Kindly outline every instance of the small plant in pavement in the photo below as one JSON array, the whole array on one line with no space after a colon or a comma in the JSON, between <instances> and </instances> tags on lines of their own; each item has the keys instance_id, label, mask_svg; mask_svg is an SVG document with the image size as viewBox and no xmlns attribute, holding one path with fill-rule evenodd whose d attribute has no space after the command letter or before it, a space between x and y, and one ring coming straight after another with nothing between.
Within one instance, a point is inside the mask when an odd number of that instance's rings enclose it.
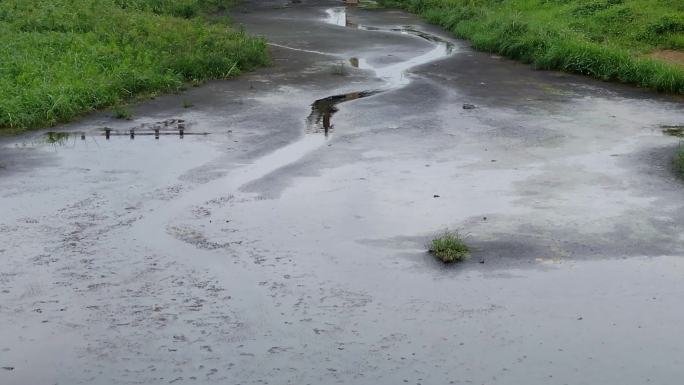
<instances>
[{"instance_id":1,"label":"small plant in pavement","mask_svg":"<svg viewBox=\"0 0 684 385\"><path fill-rule=\"evenodd\" d=\"M429 244L429 252L443 262L447 263L458 262L462 261L469 256L470 250L465 242L458 232L446 231L434 237Z\"/></svg>"},{"instance_id":2,"label":"small plant in pavement","mask_svg":"<svg viewBox=\"0 0 684 385\"><path fill-rule=\"evenodd\" d=\"M113 109L113 114L114 118L119 119L127 120L131 120L133 116L133 113L127 108L122 106L118 106Z\"/></svg>"}]
</instances>

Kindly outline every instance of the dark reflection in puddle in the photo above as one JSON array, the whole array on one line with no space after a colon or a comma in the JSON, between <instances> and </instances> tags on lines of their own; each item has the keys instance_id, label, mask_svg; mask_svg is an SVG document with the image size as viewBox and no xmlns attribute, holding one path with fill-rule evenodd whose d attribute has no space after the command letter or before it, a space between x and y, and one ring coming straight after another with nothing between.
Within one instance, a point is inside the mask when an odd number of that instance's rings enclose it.
<instances>
[{"instance_id":1,"label":"dark reflection in puddle","mask_svg":"<svg viewBox=\"0 0 684 385\"><path fill-rule=\"evenodd\" d=\"M86 135L95 136L104 136L107 141L113 136L128 136L132 141L137 136L153 136L158 139L162 136L177 136L181 139L188 135L210 135L206 132L188 132L186 128L186 122L182 119L168 119L163 121L151 123L144 123L132 128L121 130L116 130L108 127L104 127L88 133L84 132L55 132L53 131L45 133L42 138L42 142L55 145L65 145L69 139L73 137L75 142L77 136L80 140L85 141Z\"/></svg>"},{"instance_id":2,"label":"dark reflection in puddle","mask_svg":"<svg viewBox=\"0 0 684 385\"><path fill-rule=\"evenodd\" d=\"M327 135L333 128L331 121L332 117L338 110L336 106L343 102L371 96L379 93L396 89L409 84L410 80L406 73L412 68L447 57L455 51L454 44L437 36L419 30L412 26L399 26L391 28L374 27L353 23L348 16L345 7L335 7L327 10L327 23L343 27L369 31L404 34L414 36L430 42L433 46L430 50L408 59L383 66L376 65L363 58L355 57L349 59L349 64L355 68L373 71L376 77L384 81L387 85L379 90L371 91L364 91L332 96L315 101L312 105L312 111L307 119L309 133L318 133L323 132Z\"/></svg>"},{"instance_id":3,"label":"dark reflection in puddle","mask_svg":"<svg viewBox=\"0 0 684 385\"><path fill-rule=\"evenodd\" d=\"M70 133L64 132L47 132L44 136L44 141L49 144L61 145L65 144L71 135Z\"/></svg>"},{"instance_id":4,"label":"dark reflection in puddle","mask_svg":"<svg viewBox=\"0 0 684 385\"><path fill-rule=\"evenodd\" d=\"M350 22L346 12L346 8L342 7L337 7L339 8L334 8L326 10L327 15L326 21L327 23L339 26L351 26L355 25Z\"/></svg>"},{"instance_id":5,"label":"dark reflection in puddle","mask_svg":"<svg viewBox=\"0 0 684 385\"><path fill-rule=\"evenodd\" d=\"M375 95L383 91L376 90L374 91L366 91L354 92L346 94L330 96L322 99L316 100L312 105L312 112L307 118L309 130L307 131L310 133L319 133L323 132L326 136L333 130L333 126L331 122L332 117L338 110L336 106L341 103L359 99Z\"/></svg>"}]
</instances>

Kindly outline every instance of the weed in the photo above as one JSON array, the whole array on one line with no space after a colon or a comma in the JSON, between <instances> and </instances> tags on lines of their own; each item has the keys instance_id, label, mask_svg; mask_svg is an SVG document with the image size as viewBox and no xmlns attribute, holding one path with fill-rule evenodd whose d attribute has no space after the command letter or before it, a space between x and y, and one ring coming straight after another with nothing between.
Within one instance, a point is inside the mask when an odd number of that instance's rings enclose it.
<instances>
[{"instance_id":1,"label":"weed","mask_svg":"<svg viewBox=\"0 0 684 385\"><path fill-rule=\"evenodd\" d=\"M123 106L116 106L113 110L113 117L117 119L127 120L131 120L133 116L133 113L127 108Z\"/></svg>"},{"instance_id":2,"label":"weed","mask_svg":"<svg viewBox=\"0 0 684 385\"><path fill-rule=\"evenodd\" d=\"M447 230L433 238L428 246L429 248L429 252L445 263L458 262L464 260L469 256L470 250L459 233Z\"/></svg>"},{"instance_id":3,"label":"weed","mask_svg":"<svg viewBox=\"0 0 684 385\"><path fill-rule=\"evenodd\" d=\"M186 99L183 103L183 108L190 108L194 106L195 105L191 102L187 100Z\"/></svg>"}]
</instances>

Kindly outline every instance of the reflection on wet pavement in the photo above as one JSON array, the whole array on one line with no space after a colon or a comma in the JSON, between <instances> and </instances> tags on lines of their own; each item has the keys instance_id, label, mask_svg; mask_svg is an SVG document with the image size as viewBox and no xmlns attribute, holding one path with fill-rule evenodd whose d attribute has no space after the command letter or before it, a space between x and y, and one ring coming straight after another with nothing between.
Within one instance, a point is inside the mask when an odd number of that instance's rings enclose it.
<instances>
[{"instance_id":1,"label":"reflection on wet pavement","mask_svg":"<svg viewBox=\"0 0 684 385\"><path fill-rule=\"evenodd\" d=\"M65 143L68 139L70 137L70 133L66 132L48 132L44 135L44 139L46 143L51 144L56 144L61 145Z\"/></svg>"},{"instance_id":2,"label":"reflection on wet pavement","mask_svg":"<svg viewBox=\"0 0 684 385\"><path fill-rule=\"evenodd\" d=\"M317 100L312 105L312 111L307 119L308 123L308 133L318 133L323 132L326 136L333 130L333 126L331 122L331 118L338 110L336 106L341 103L371 96L379 93L382 91L362 91L360 92L354 92L346 94L332 96Z\"/></svg>"},{"instance_id":3,"label":"reflection on wet pavement","mask_svg":"<svg viewBox=\"0 0 684 385\"><path fill-rule=\"evenodd\" d=\"M339 7L326 10L327 17L325 21L330 24L344 27L348 25L349 22L347 17L346 8L342 7Z\"/></svg>"},{"instance_id":4,"label":"reflection on wet pavement","mask_svg":"<svg viewBox=\"0 0 684 385\"><path fill-rule=\"evenodd\" d=\"M150 123L143 123L137 126L123 130L119 130L108 127L99 128L89 132L64 131L60 132L52 131L45 133L41 138L40 142L57 145L65 145L72 138L80 137L80 140L85 141L87 135L94 136L104 136L107 141L113 136L127 136L131 139L135 139L136 136L153 136L158 139L162 136L177 136L182 139L185 135L210 135L206 132L188 132L186 128L187 124L184 119L165 119L167 120Z\"/></svg>"},{"instance_id":5,"label":"reflection on wet pavement","mask_svg":"<svg viewBox=\"0 0 684 385\"><path fill-rule=\"evenodd\" d=\"M308 127L308 133L318 133L322 132L327 136L333 127L331 120L333 115L338 111L336 106L341 103L371 96L399 88L408 85L410 81L406 73L412 68L447 57L454 53L454 44L432 34L421 31L412 26L404 26L392 28L385 28L370 26L354 23L350 20L345 7L337 7L326 10L327 16L324 21L329 24L362 30L387 33L397 33L419 37L433 44L433 48L424 54L393 64L385 66L377 66L362 58L354 57L349 59L350 65L355 68L373 71L376 76L387 83L386 87L371 91L363 91L353 92L341 95L336 95L317 100L312 105L312 111L307 119Z\"/></svg>"}]
</instances>

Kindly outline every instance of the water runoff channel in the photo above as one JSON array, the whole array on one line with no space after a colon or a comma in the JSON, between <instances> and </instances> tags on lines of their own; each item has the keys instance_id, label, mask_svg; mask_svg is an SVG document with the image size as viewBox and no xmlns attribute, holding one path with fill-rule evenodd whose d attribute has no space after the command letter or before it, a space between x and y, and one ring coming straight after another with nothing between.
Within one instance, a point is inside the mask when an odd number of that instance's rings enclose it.
<instances>
[{"instance_id":1,"label":"water runoff channel","mask_svg":"<svg viewBox=\"0 0 684 385\"><path fill-rule=\"evenodd\" d=\"M408 85L411 80L407 73L412 68L438 60L449 56L455 52L454 44L437 36L417 29L413 26L403 26L391 28L385 28L370 26L354 23L350 20L346 7L337 7L326 10L325 22L336 26L385 33L396 33L413 36L428 41L433 45L433 49L404 61L384 66L378 66L374 65L364 58L340 58L348 61L353 67L374 72L375 76L387 84L382 88L362 90L350 93L334 95L314 101L312 105L312 111L307 120L309 132L318 133L323 132L326 136L333 130L332 117L338 110L337 105L350 101L373 96L381 93L398 89Z\"/></svg>"},{"instance_id":2,"label":"water runoff channel","mask_svg":"<svg viewBox=\"0 0 684 385\"><path fill-rule=\"evenodd\" d=\"M286 49L309 52L336 57L349 61L360 69L373 71L376 76L384 81L385 85L374 89L362 89L356 92L334 95L314 101L311 106L312 111L307 120L309 127L300 139L235 170L227 175L204 184L169 202L164 202L162 207L149 213L146 217L133 226L149 235L145 239L149 246L162 250L168 249L173 244L173 249L187 255L204 252L184 242L169 231L169 227L180 214L189 208L216 198L217 194L242 195L241 187L253 181L261 178L301 159L308 154L324 145L333 129L332 118L339 104L350 101L373 96L385 92L397 90L409 84L411 80L407 73L411 68L447 57L455 53L455 45L441 38L408 26L392 28L380 28L349 23L349 18L344 7L328 9L324 22L346 28L355 28L384 33L399 33L426 40L432 44L432 48L428 51L404 61L384 66L376 66L362 58L350 58L275 44L271 44Z\"/></svg>"},{"instance_id":3,"label":"water runoff channel","mask_svg":"<svg viewBox=\"0 0 684 385\"><path fill-rule=\"evenodd\" d=\"M283 45L272 43L270 45L287 49L335 57L358 69L372 71L375 77L384 81L385 85L374 89L365 89L343 94L338 94L315 100L311 106L311 112L306 121L307 125L306 134L324 133L323 138L328 138L334 127L332 120L333 116L338 110L338 105L347 102L376 95L385 92L396 90L408 85L411 81L408 71L415 67L445 58L455 53L455 45L441 37L419 30L414 26L401 26L385 28L354 23L350 18L346 7L334 7L326 10L326 16L321 22L344 28L350 28L381 33L392 33L412 36L429 42L433 45L430 50L407 60L384 66L375 65L366 59L357 57L345 57L341 55L295 48ZM107 139L111 136L129 136L132 140L137 136L154 135L155 139L159 139L160 135L176 135L182 139L186 135L209 135L204 132L199 133L187 130L185 121L180 119L172 119L165 121L149 124L145 122L139 126L122 131L105 128L96 131ZM287 158L305 153L312 150L323 143L317 136L306 135L298 141L276 151L276 153L287 153ZM58 132L50 131L44 135L41 142L53 144L64 144L69 139L80 135L81 140L86 140L86 132Z\"/></svg>"},{"instance_id":4,"label":"water runoff channel","mask_svg":"<svg viewBox=\"0 0 684 385\"><path fill-rule=\"evenodd\" d=\"M339 55L320 52L315 53L335 57L349 62L357 68L372 71L377 78L382 79L385 85L372 89L362 89L355 92L333 95L314 101L311 106L311 113L307 118L308 128L305 134L297 140L268 154L238 168L226 175L190 190L171 201L160 202L158 207L151 207L146 216L133 225L133 232L147 235L142 242L156 250L174 250L183 255L191 255L204 252L176 237L170 229L175 220L182 218L187 209L216 198L217 195L240 195L242 186L259 179L281 168L298 161L308 154L323 146L330 137L333 129L332 118L338 110L337 106L342 103L374 96L384 92L395 91L409 84L412 80L407 71L415 67L448 57L456 52L455 45L437 36L421 31L411 26L384 28L355 24L351 23L344 6L326 10L327 15L322 22L345 28L353 28L384 33L395 33L408 35L430 42L432 46L429 50L407 60L383 66L375 65L363 58L350 58ZM298 48L272 44L287 49L306 51ZM177 129L177 119L171 127Z\"/></svg>"}]
</instances>

